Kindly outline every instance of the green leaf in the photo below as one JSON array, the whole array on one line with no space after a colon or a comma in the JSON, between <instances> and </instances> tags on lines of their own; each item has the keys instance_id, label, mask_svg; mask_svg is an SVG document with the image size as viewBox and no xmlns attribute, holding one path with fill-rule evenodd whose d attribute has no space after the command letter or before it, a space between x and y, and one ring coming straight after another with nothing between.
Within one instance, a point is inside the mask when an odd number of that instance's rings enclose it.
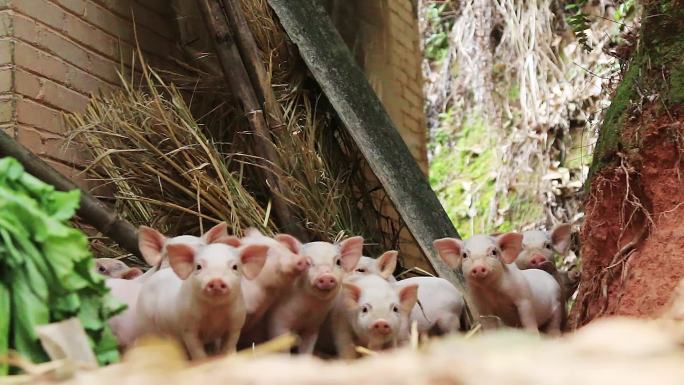
<instances>
[{"instance_id":1,"label":"green leaf","mask_svg":"<svg viewBox=\"0 0 684 385\"><path fill-rule=\"evenodd\" d=\"M9 289L0 281L0 357L5 356L8 352L9 348L10 328L10 319L11 315L10 311L11 299ZM6 375L8 372L8 365L0 363L0 376ZM4 277L0 277L1 280Z\"/></svg>"}]
</instances>

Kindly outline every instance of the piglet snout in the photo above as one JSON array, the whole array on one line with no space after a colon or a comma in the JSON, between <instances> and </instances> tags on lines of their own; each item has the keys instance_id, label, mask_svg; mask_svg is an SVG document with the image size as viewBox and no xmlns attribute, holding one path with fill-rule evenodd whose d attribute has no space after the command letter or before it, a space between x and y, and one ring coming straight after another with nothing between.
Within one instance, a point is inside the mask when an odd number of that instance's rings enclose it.
<instances>
[{"instance_id":1,"label":"piglet snout","mask_svg":"<svg viewBox=\"0 0 684 385\"><path fill-rule=\"evenodd\" d=\"M542 265L546 262L546 258L542 255L538 254L534 254L536 255L533 255L530 261L530 265L534 267L538 267Z\"/></svg>"},{"instance_id":2,"label":"piglet snout","mask_svg":"<svg viewBox=\"0 0 684 385\"><path fill-rule=\"evenodd\" d=\"M473 278L481 279L485 278L489 274L489 270L487 267L483 266L474 266L470 273Z\"/></svg>"},{"instance_id":3,"label":"piglet snout","mask_svg":"<svg viewBox=\"0 0 684 385\"><path fill-rule=\"evenodd\" d=\"M391 327L387 321L381 319L376 321L372 324L372 328L374 332L385 335L390 334L392 331Z\"/></svg>"},{"instance_id":4,"label":"piglet snout","mask_svg":"<svg viewBox=\"0 0 684 385\"><path fill-rule=\"evenodd\" d=\"M204 289L205 293L210 295L217 296L228 294L229 288L224 280L216 278L211 280L205 285Z\"/></svg>"},{"instance_id":5,"label":"piglet snout","mask_svg":"<svg viewBox=\"0 0 684 385\"><path fill-rule=\"evenodd\" d=\"M315 285L318 289L327 291L332 290L337 287L337 280L335 276L331 274L325 274L318 277L315 282Z\"/></svg>"}]
</instances>

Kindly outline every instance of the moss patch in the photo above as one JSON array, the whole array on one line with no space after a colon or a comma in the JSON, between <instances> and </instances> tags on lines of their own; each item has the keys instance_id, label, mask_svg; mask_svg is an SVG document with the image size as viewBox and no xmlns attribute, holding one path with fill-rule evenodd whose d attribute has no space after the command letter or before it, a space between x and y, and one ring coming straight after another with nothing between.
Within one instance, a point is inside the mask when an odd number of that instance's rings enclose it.
<instances>
[{"instance_id":1,"label":"moss patch","mask_svg":"<svg viewBox=\"0 0 684 385\"><path fill-rule=\"evenodd\" d=\"M524 192L510 191L500 199L494 210L499 210L500 215L490 216L493 201L496 197L495 188L495 171L499 164L495 150L496 144L493 139L497 134L497 129L485 126L479 118L471 118L461 124L456 133L449 114L443 116L443 126L434 134L434 155L430 165L430 182L453 223L463 237L467 237L475 233L513 230L518 225L534 220L540 216L542 208L531 204L534 200ZM496 222L488 218L497 216L505 218Z\"/></svg>"},{"instance_id":2,"label":"moss patch","mask_svg":"<svg viewBox=\"0 0 684 385\"><path fill-rule=\"evenodd\" d=\"M615 160L615 153L621 147L626 148L637 147L636 143L627 142L622 133L628 118L643 96L647 97L658 96L652 99L671 107L684 103L684 34L684 1L678 0L670 1L653 1L646 4L638 49L631 60L629 67L611 102L610 106L606 112L596 147L590 171L590 177L586 186L588 186L592 176L598 171Z\"/></svg>"}]
</instances>

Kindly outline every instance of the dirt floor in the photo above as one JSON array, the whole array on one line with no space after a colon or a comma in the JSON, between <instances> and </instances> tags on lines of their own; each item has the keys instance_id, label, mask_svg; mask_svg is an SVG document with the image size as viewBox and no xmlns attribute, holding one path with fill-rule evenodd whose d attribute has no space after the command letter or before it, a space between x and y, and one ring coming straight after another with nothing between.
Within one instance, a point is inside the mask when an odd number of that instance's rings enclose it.
<instances>
[{"instance_id":1,"label":"dirt floor","mask_svg":"<svg viewBox=\"0 0 684 385\"><path fill-rule=\"evenodd\" d=\"M582 276L577 301L571 313L571 325L580 326L600 316L611 315L624 315L650 317L658 315L667 303L676 284L684 275L684 160L684 115L669 111L654 112L655 107L628 122L622 134L623 142L636 144L634 149L622 149L615 156L616 161L600 170L593 178L586 203L585 220L580 236L582 247Z\"/></svg>"}]
</instances>

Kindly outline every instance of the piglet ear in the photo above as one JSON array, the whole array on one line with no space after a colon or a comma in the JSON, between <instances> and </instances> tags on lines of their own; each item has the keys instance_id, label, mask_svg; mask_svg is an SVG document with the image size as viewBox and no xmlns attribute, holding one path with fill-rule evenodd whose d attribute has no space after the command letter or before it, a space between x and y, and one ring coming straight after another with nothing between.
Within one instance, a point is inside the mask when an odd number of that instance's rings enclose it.
<instances>
[{"instance_id":1,"label":"piglet ear","mask_svg":"<svg viewBox=\"0 0 684 385\"><path fill-rule=\"evenodd\" d=\"M243 233L245 237L252 236L263 236L263 235L257 228L251 227L247 229L243 231Z\"/></svg>"},{"instance_id":2,"label":"piglet ear","mask_svg":"<svg viewBox=\"0 0 684 385\"><path fill-rule=\"evenodd\" d=\"M145 226L140 226L138 230L138 245L140 252L148 265L155 266L160 262L162 255L161 255L167 238L155 229Z\"/></svg>"},{"instance_id":3,"label":"piglet ear","mask_svg":"<svg viewBox=\"0 0 684 385\"><path fill-rule=\"evenodd\" d=\"M355 237L348 238L339 243L340 257L342 268L347 272L353 271L362 255L363 244L364 240L362 236L353 236Z\"/></svg>"},{"instance_id":4,"label":"piglet ear","mask_svg":"<svg viewBox=\"0 0 684 385\"><path fill-rule=\"evenodd\" d=\"M142 270L136 267L132 267L134 268L130 268L125 272L123 273L121 277L122 279L131 280L140 276L144 273L143 272Z\"/></svg>"},{"instance_id":5,"label":"piglet ear","mask_svg":"<svg viewBox=\"0 0 684 385\"><path fill-rule=\"evenodd\" d=\"M377 264L380 271L380 275L385 279L390 278L396 269L398 252L399 251L391 250L382 254L376 261Z\"/></svg>"},{"instance_id":6,"label":"piglet ear","mask_svg":"<svg viewBox=\"0 0 684 385\"><path fill-rule=\"evenodd\" d=\"M210 229L201 236L202 240L208 244L216 243L217 240L223 237L228 236L227 230L228 226L226 222L221 222Z\"/></svg>"},{"instance_id":7,"label":"piglet ear","mask_svg":"<svg viewBox=\"0 0 684 385\"><path fill-rule=\"evenodd\" d=\"M444 238L433 241L433 245L444 262L452 269L456 269L460 268L462 261L462 256L463 244L461 240L454 238Z\"/></svg>"},{"instance_id":8,"label":"piglet ear","mask_svg":"<svg viewBox=\"0 0 684 385\"><path fill-rule=\"evenodd\" d=\"M219 243L224 244L237 248L241 246L241 241L238 237L231 235L225 235L227 236L222 236L214 240L212 243Z\"/></svg>"},{"instance_id":9,"label":"piglet ear","mask_svg":"<svg viewBox=\"0 0 684 385\"><path fill-rule=\"evenodd\" d=\"M360 298L361 292L361 288L355 284L349 283L343 283L344 292L344 299L345 303L348 308L353 308L357 306Z\"/></svg>"},{"instance_id":10,"label":"piglet ear","mask_svg":"<svg viewBox=\"0 0 684 385\"><path fill-rule=\"evenodd\" d=\"M504 263L509 264L514 262L522 250L522 243L523 235L519 233L513 232L509 232L503 234L496 238L497 244L501 251L502 255L502 259Z\"/></svg>"},{"instance_id":11,"label":"piglet ear","mask_svg":"<svg viewBox=\"0 0 684 385\"><path fill-rule=\"evenodd\" d=\"M274 239L282 244L288 248L292 253L299 254L301 250L302 244L299 240L292 236L288 234L275 234Z\"/></svg>"},{"instance_id":12,"label":"piglet ear","mask_svg":"<svg viewBox=\"0 0 684 385\"><path fill-rule=\"evenodd\" d=\"M410 313L417 301L417 297L419 285L413 284L401 288L399 291L399 295L400 307L403 313Z\"/></svg>"},{"instance_id":13,"label":"piglet ear","mask_svg":"<svg viewBox=\"0 0 684 385\"><path fill-rule=\"evenodd\" d=\"M551 232L550 236L551 238L551 243L556 252L563 254L567 253L570 243L572 226L566 223L562 223L555 226Z\"/></svg>"},{"instance_id":14,"label":"piglet ear","mask_svg":"<svg viewBox=\"0 0 684 385\"><path fill-rule=\"evenodd\" d=\"M195 250L196 249L186 244L172 244L167 246L167 256L172 269L180 279L184 280L188 278L194 269Z\"/></svg>"},{"instance_id":15,"label":"piglet ear","mask_svg":"<svg viewBox=\"0 0 684 385\"><path fill-rule=\"evenodd\" d=\"M251 280L257 277L261 271L265 263L269 247L265 245L250 245L240 249L240 259L242 267L242 271L245 277L246 278Z\"/></svg>"}]
</instances>

